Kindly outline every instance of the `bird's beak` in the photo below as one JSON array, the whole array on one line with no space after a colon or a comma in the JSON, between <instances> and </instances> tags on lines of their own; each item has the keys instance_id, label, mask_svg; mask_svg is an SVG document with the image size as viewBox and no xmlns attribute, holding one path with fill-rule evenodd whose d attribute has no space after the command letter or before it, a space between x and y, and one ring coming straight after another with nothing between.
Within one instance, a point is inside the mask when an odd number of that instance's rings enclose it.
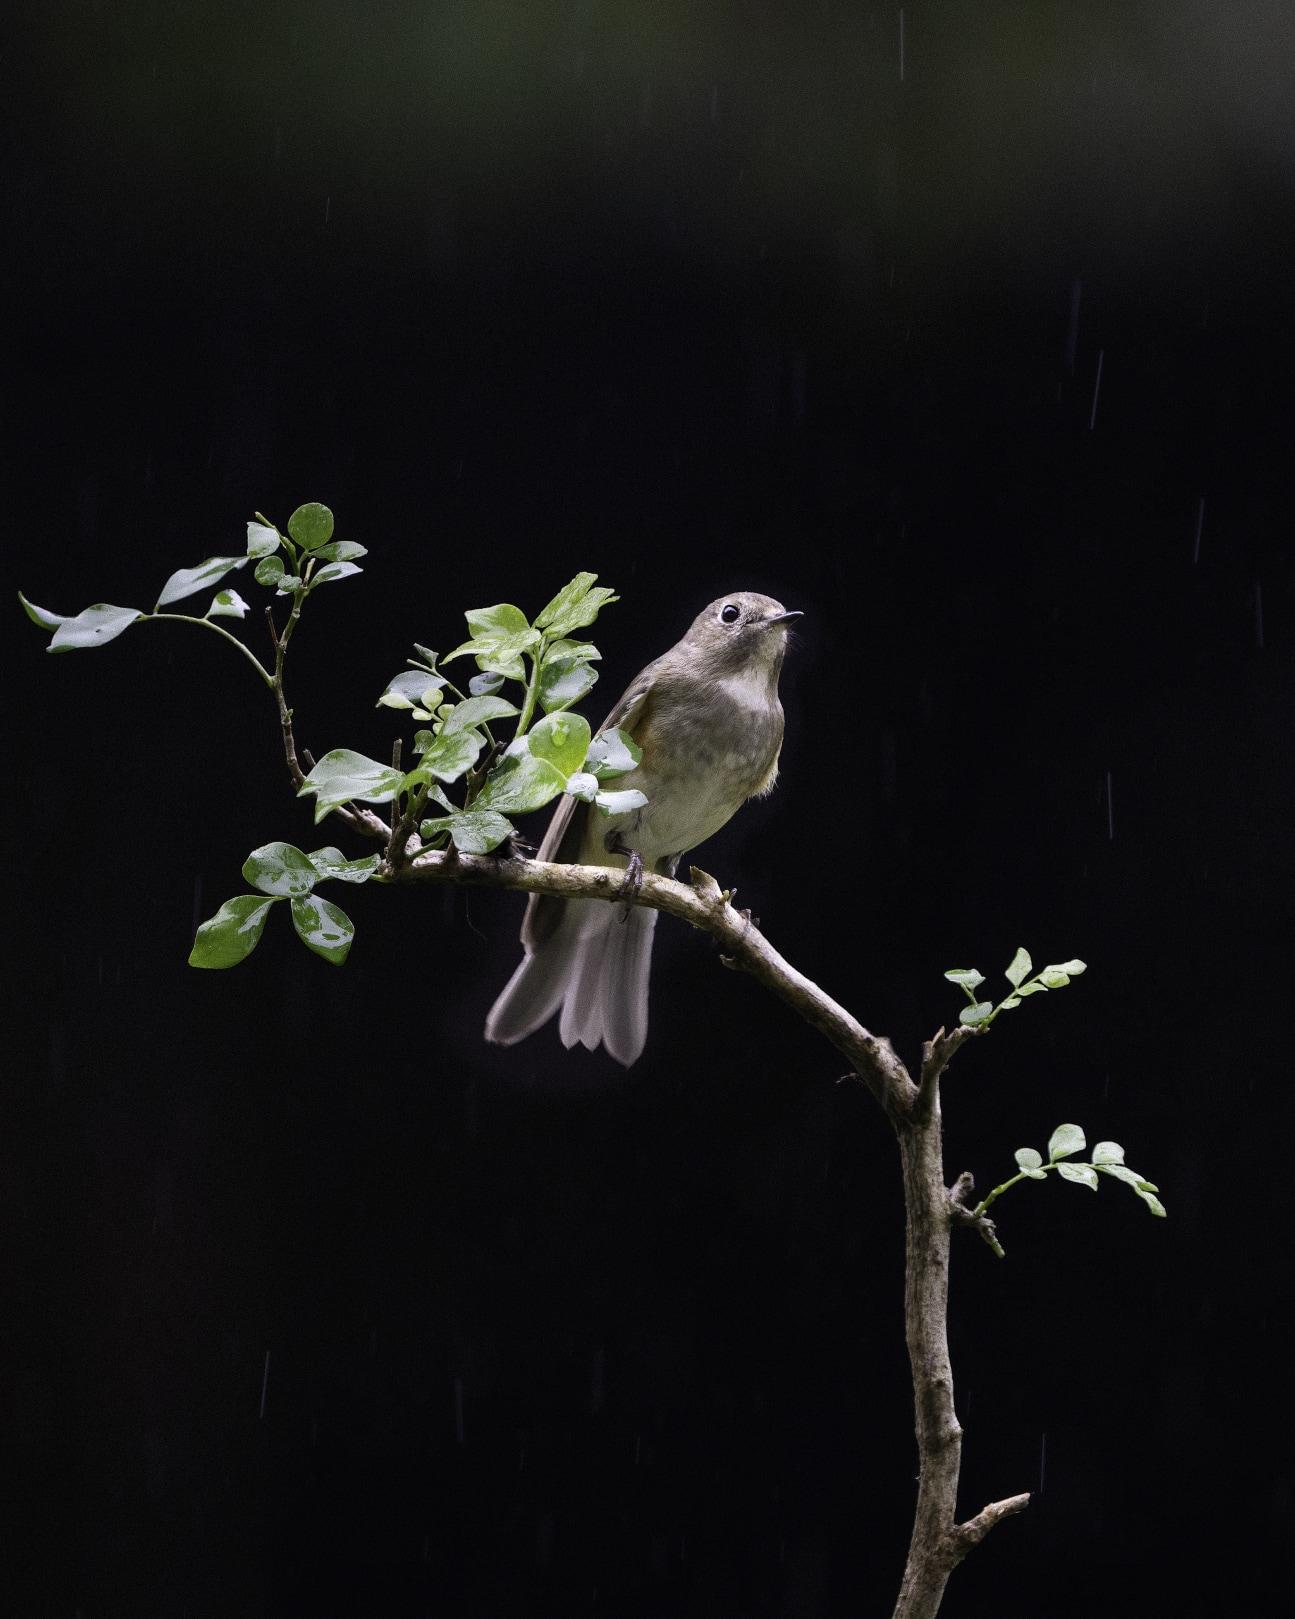
<instances>
[{"instance_id":1,"label":"bird's beak","mask_svg":"<svg viewBox=\"0 0 1295 1619\"><path fill-rule=\"evenodd\" d=\"M805 615L799 610L790 610L768 617L762 621L763 628L786 622Z\"/></svg>"}]
</instances>

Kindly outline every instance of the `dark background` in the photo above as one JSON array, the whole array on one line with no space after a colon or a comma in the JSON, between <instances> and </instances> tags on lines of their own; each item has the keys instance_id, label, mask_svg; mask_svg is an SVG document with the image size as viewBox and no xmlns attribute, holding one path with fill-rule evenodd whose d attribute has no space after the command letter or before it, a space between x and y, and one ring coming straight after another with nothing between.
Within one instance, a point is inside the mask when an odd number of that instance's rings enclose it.
<instances>
[{"instance_id":1,"label":"dark background","mask_svg":"<svg viewBox=\"0 0 1295 1619\"><path fill-rule=\"evenodd\" d=\"M372 704L415 638L445 648L467 608L507 598L532 610L581 567L624 593L596 630L607 657L591 718L720 591L755 587L807 613L786 671L783 782L703 851L788 955L908 1055L961 1004L944 968L1084 956L1091 970L1065 994L1031 1002L958 1060L946 1085L949 1165L992 1185L1063 1119L1121 1141L1170 1208L1162 1224L1121 1187L1021 1186L1000 1206L1007 1261L957 1242L951 1332L966 1441L963 1510L1024 1488L1041 1492L954 1576L949 1615L1267 1612L1295 1515L1284 1407L1292 771L1291 313L1295 25L1279 3L917 4L894 6L591 0L399 4L50 0L8 10L3 475L6 585L66 613L98 600L148 605L171 569L241 545L245 519L321 499L371 552L363 578L315 596L291 661L301 741L385 755L397 722ZM914 1466L900 1304L902 1230L896 1156L882 1118L830 1048L677 925L659 928L649 1049L630 1073L543 1035L507 1052L480 1042L483 1014L514 963L521 901L482 893L346 891L360 934L344 971L306 954L276 916L256 957L227 976L186 968L191 925L236 891L245 852L272 837L314 845L283 778L270 703L227 647L177 626L143 627L105 650L52 659L11 605L5 640L10 959L2 1142L8 1613L37 1616L413 1615L818 1616L887 1614L904 1559Z\"/></svg>"}]
</instances>

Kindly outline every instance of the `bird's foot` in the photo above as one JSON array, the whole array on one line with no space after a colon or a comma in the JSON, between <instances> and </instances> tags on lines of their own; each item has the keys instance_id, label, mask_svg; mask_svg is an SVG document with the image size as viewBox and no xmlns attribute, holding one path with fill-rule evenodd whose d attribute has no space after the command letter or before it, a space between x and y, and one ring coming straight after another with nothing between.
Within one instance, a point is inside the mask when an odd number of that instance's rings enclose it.
<instances>
[{"instance_id":1,"label":"bird's foot","mask_svg":"<svg viewBox=\"0 0 1295 1619\"><path fill-rule=\"evenodd\" d=\"M605 847L611 852L625 856L627 860L626 874L619 891L619 896L624 902L621 917L622 922L628 916L630 907L638 898L641 892L644 873L644 865L640 853L628 845L618 832L613 832L605 839Z\"/></svg>"}]
</instances>

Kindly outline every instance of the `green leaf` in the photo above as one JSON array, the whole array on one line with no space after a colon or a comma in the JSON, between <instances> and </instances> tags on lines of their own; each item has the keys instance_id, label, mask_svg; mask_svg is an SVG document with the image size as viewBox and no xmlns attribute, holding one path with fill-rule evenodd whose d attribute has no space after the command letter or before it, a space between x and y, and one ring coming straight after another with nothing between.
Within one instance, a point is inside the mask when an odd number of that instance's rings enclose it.
<instances>
[{"instance_id":1,"label":"green leaf","mask_svg":"<svg viewBox=\"0 0 1295 1619\"><path fill-rule=\"evenodd\" d=\"M511 680L525 684L527 677L525 665L520 653L507 651L477 654L475 661L481 671L500 675L507 680Z\"/></svg>"},{"instance_id":2,"label":"green leaf","mask_svg":"<svg viewBox=\"0 0 1295 1619\"><path fill-rule=\"evenodd\" d=\"M263 586L277 585L284 575L285 571L284 562L278 555L263 558L257 563L253 576L256 582Z\"/></svg>"},{"instance_id":3,"label":"green leaf","mask_svg":"<svg viewBox=\"0 0 1295 1619\"><path fill-rule=\"evenodd\" d=\"M1046 1180L1047 1174L1046 1169L1031 1169L1022 1169L1022 1174L1034 1179L1041 1180Z\"/></svg>"},{"instance_id":4,"label":"green leaf","mask_svg":"<svg viewBox=\"0 0 1295 1619\"><path fill-rule=\"evenodd\" d=\"M469 682L469 692L474 696L487 696L498 692L503 686L505 679L504 675L494 672L482 672L472 677Z\"/></svg>"},{"instance_id":5,"label":"green leaf","mask_svg":"<svg viewBox=\"0 0 1295 1619\"><path fill-rule=\"evenodd\" d=\"M1080 975L1086 970L1086 964L1078 959L1063 963L1050 965L1043 968L1038 977L1047 989L1055 989L1066 986L1073 977Z\"/></svg>"},{"instance_id":6,"label":"green leaf","mask_svg":"<svg viewBox=\"0 0 1295 1619\"><path fill-rule=\"evenodd\" d=\"M276 529L260 522L250 521L247 524L247 557L259 559L268 558L279 549L280 537Z\"/></svg>"},{"instance_id":7,"label":"green leaf","mask_svg":"<svg viewBox=\"0 0 1295 1619\"><path fill-rule=\"evenodd\" d=\"M355 561L368 554L367 548L355 542L347 541L336 541L314 548L313 553L315 557L334 562L346 562Z\"/></svg>"},{"instance_id":8,"label":"green leaf","mask_svg":"<svg viewBox=\"0 0 1295 1619\"><path fill-rule=\"evenodd\" d=\"M546 760L560 770L564 778L579 769L584 763L591 738L589 723L582 716L563 712L548 714L533 726L526 738L530 751L535 757Z\"/></svg>"},{"instance_id":9,"label":"green leaf","mask_svg":"<svg viewBox=\"0 0 1295 1619\"><path fill-rule=\"evenodd\" d=\"M1024 998L1039 993L1046 993L1047 986L1036 980L1022 984L1016 992L1017 998Z\"/></svg>"},{"instance_id":10,"label":"green leaf","mask_svg":"<svg viewBox=\"0 0 1295 1619\"><path fill-rule=\"evenodd\" d=\"M490 722L496 719L517 715L520 710L510 702L493 695L480 695L470 697L456 704L445 722L445 733L449 734Z\"/></svg>"},{"instance_id":11,"label":"green leaf","mask_svg":"<svg viewBox=\"0 0 1295 1619\"><path fill-rule=\"evenodd\" d=\"M589 590L555 614L544 627L547 635L550 639L569 636L573 631L593 624L601 608L619 599L610 588L596 587Z\"/></svg>"},{"instance_id":12,"label":"green leaf","mask_svg":"<svg viewBox=\"0 0 1295 1619\"><path fill-rule=\"evenodd\" d=\"M341 965L345 960L353 941L354 927L349 917L339 907L314 893L302 898L294 898L291 902L292 920L297 933L308 948L334 965Z\"/></svg>"},{"instance_id":13,"label":"green leaf","mask_svg":"<svg viewBox=\"0 0 1295 1619\"><path fill-rule=\"evenodd\" d=\"M579 771L570 775L567 780L565 790L568 795L584 802L595 802L600 791L598 778L591 773Z\"/></svg>"},{"instance_id":14,"label":"green leaf","mask_svg":"<svg viewBox=\"0 0 1295 1619\"><path fill-rule=\"evenodd\" d=\"M943 976L949 981L958 984L968 990L972 990L985 981L984 975L976 969L952 969L945 972Z\"/></svg>"},{"instance_id":15,"label":"green leaf","mask_svg":"<svg viewBox=\"0 0 1295 1619\"><path fill-rule=\"evenodd\" d=\"M377 871L382 857L376 854L357 859L349 859L339 850L332 846L327 846L306 855L321 879L334 879L353 884L366 882Z\"/></svg>"},{"instance_id":16,"label":"green leaf","mask_svg":"<svg viewBox=\"0 0 1295 1619\"><path fill-rule=\"evenodd\" d=\"M563 791L566 782L563 774L549 761L525 752L505 756L490 774L474 802L474 810L492 809L508 815L528 812L542 807Z\"/></svg>"},{"instance_id":17,"label":"green leaf","mask_svg":"<svg viewBox=\"0 0 1295 1619\"><path fill-rule=\"evenodd\" d=\"M309 893L319 879L319 873L309 858L295 846L281 842L272 842L253 851L242 868L244 878L264 893L277 897L298 897Z\"/></svg>"},{"instance_id":18,"label":"green leaf","mask_svg":"<svg viewBox=\"0 0 1295 1619\"><path fill-rule=\"evenodd\" d=\"M133 623L144 616L138 609L117 607L109 604L94 604L73 617L63 620L56 629L47 650L53 652L97 647L114 639Z\"/></svg>"},{"instance_id":19,"label":"green leaf","mask_svg":"<svg viewBox=\"0 0 1295 1619\"><path fill-rule=\"evenodd\" d=\"M199 926L188 960L190 966L206 969L222 969L234 966L246 958L259 942L270 908L277 901L260 895L242 895L225 902L214 916Z\"/></svg>"},{"instance_id":20,"label":"green leaf","mask_svg":"<svg viewBox=\"0 0 1295 1619\"><path fill-rule=\"evenodd\" d=\"M1092 1166L1085 1164L1056 1163L1057 1173L1064 1179L1084 1185L1095 1191L1098 1187L1098 1179L1096 1171Z\"/></svg>"},{"instance_id":21,"label":"green leaf","mask_svg":"<svg viewBox=\"0 0 1295 1619\"><path fill-rule=\"evenodd\" d=\"M527 633L531 627L524 613L512 603L501 603L489 607L466 611L464 616L473 640L482 640L500 638L509 639L515 635Z\"/></svg>"},{"instance_id":22,"label":"green leaf","mask_svg":"<svg viewBox=\"0 0 1295 1619\"><path fill-rule=\"evenodd\" d=\"M1038 1169L1043 1163L1042 1157L1036 1149L1026 1147L1017 1150L1014 1155L1018 1167L1022 1169Z\"/></svg>"},{"instance_id":23,"label":"green leaf","mask_svg":"<svg viewBox=\"0 0 1295 1619\"><path fill-rule=\"evenodd\" d=\"M327 582L333 582L359 574L364 570L351 561L329 562L311 577L311 588Z\"/></svg>"},{"instance_id":24,"label":"green leaf","mask_svg":"<svg viewBox=\"0 0 1295 1619\"><path fill-rule=\"evenodd\" d=\"M598 672L586 661L558 659L546 660L541 672L537 689L539 703L546 713L559 712L582 700L592 689L598 678Z\"/></svg>"},{"instance_id":25,"label":"green leaf","mask_svg":"<svg viewBox=\"0 0 1295 1619\"><path fill-rule=\"evenodd\" d=\"M1136 1193L1146 1205L1152 1214L1162 1218L1167 1217L1167 1211L1164 1205L1149 1187L1149 1183L1142 1183L1133 1187Z\"/></svg>"},{"instance_id":26,"label":"green leaf","mask_svg":"<svg viewBox=\"0 0 1295 1619\"><path fill-rule=\"evenodd\" d=\"M249 610L249 605L235 590L228 589L220 591L214 598L205 616L209 618L224 616L243 618Z\"/></svg>"},{"instance_id":27,"label":"green leaf","mask_svg":"<svg viewBox=\"0 0 1295 1619\"><path fill-rule=\"evenodd\" d=\"M534 620L535 627L542 630L547 628L561 615L585 597L596 581L597 575L593 573L581 572L558 592Z\"/></svg>"},{"instance_id":28,"label":"green leaf","mask_svg":"<svg viewBox=\"0 0 1295 1619\"><path fill-rule=\"evenodd\" d=\"M26 614L31 620L43 629L54 630L67 621L67 615L61 615L39 607L31 602L19 591L18 596Z\"/></svg>"},{"instance_id":29,"label":"green leaf","mask_svg":"<svg viewBox=\"0 0 1295 1619\"><path fill-rule=\"evenodd\" d=\"M637 789L623 789L619 790L599 790L595 801L599 809L608 816L628 814L645 806L648 802L647 796Z\"/></svg>"},{"instance_id":30,"label":"green leaf","mask_svg":"<svg viewBox=\"0 0 1295 1619\"><path fill-rule=\"evenodd\" d=\"M332 539L334 528L334 515L327 506L314 502L300 505L288 520L288 531L294 541L306 551L313 552Z\"/></svg>"},{"instance_id":31,"label":"green leaf","mask_svg":"<svg viewBox=\"0 0 1295 1619\"><path fill-rule=\"evenodd\" d=\"M416 669L400 672L390 681L375 705L405 710L412 709L417 706L434 707L446 682L444 677ZM437 695L435 701L428 700L433 692Z\"/></svg>"},{"instance_id":32,"label":"green leaf","mask_svg":"<svg viewBox=\"0 0 1295 1619\"><path fill-rule=\"evenodd\" d=\"M1020 1005L1022 997L1019 993L1013 993L1006 998L999 1006L999 1011L1014 1009Z\"/></svg>"},{"instance_id":33,"label":"green leaf","mask_svg":"<svg viewBox=\"0 0 1295 1619\"><path fill-rule=\"evenodd\" d=\"M1083 1130L1075 1124L1061 1124L1053 1133L1048 1142L1049 1161L1054 1162L1084 1149L1086 1140Z\"/></svg>"},{"instance_id":34,"label":"green leaf","mask_svg":"<svg viewBox=\"0 0 1295 1619\"><path fill-rule=\"evenodd\" d=\"M314 794L316 798L315 822L319 822L332 810L351 800L375 803L389 802L404 783L403 773L348 749L335 749L321 758L308 775L297 796Z\"/></svg>"},{"instance_id":35,"label":"green leaf","mask_svg":"<svg viewBox=\"0 0 1295 1619\"><path fill-rule=\"evenodd\" d=\"M447 783L455 781L475 765L485 741L479 733L471 730L451 731L447 727L423 749L420 763L404 779L405 787L429 784L433 777Z\"/></svg>"},{"instance_id":36,"label":"green leaf","mask_svg":"<svg viewBox=\"0 0 1295 1619\"><path fill-rule=\"evenodd\" d=\"M1032 963L1030 955L1023 947L1019 947L1007 969L1005 975L1014 988L1018 988L1029 975L1032 968Z\"/></svg>"},{"instance_id":37,"label":"green leaf","mask_svg":"<svg viewBox=\"0 0 1295 1619\"><path fill-rule=\"evenodd\" d=\"M629 734L620 728L614 728L599 734L592 742L587 753L587 767L601 780L611 779L629 772L639 764L643 752Z\"/></svg>"},{"instance_id":38,"label":"green leaf","mask_svg":"<svg viewBox=\"0 0 1295 1619\"><path fill-rule=\"evenodd\" d=\"M1155 1193L1159 1188L1137 1172L1122 1164L1104 1163L1096 1166L1100 1172L1118 1179L1136 1189Z\"/></svg>"},{"instance_id":39,"label":"green leaf","mask_svg":"<svg viewBox=\"0 0 1295 1619\"><path fill-rule=\"evenodd\" d=\"M445 662L463 655L474 655L482 667L511 678L524 678L519 656L539 644L541 635L530 626L521 610L512 604L502 603L491 607L469 611L465 615L472 638L455 649L440 661Z\"/></svg>"},{"instance_id":40,"label":"green leaf","mask_svg":"<svg viewBox=\"0 0 1295 1619\"><path fill-rule=\"evenodd\" d=\"M993 1003L986 1001L973 1003L961 1009L959 1016L960 1023L966 1026L976 1027L984 1023L992 1014L994 1010Z\"/></svg>"},{"instance_id":41,"label":"green leaf","mask_svg":"<svg viewBox=\"0 0 1295 1619\"><path fill-rule=\"evenodd\" d=\"M276 579L276 593L280 595L291 595L302 588L303 583L302 576L286 573Z\"/></svg>"},{"instance_id":42,"label":"green leaf","mask_svg":"<svg viewBox=\"0 0 1295 1619\"><path fill-rule=\"evenodd\" d=\"M216 583L227 574L245 566L250 557L246 555L237 557L221 556L212 557L191 568L183 568L176 571L167 580L157 601L155 610L187 597Z\"/></svg>"},{"instance_id":43,"label":"green leaf","mask_svg":"<svg viewBox=\"0 0 1295 1619\"><path fill-rule=\"evenodd\" d=\"M569 639L561 639L548 643L545 654L545 661L562 659L576 661L594 661L601 660L601 654L593 643Z\"/></svg>"},{"instance_id":44,"label":"green leaf","mask_svg":"<svg viewBox=\"0 0 1295 1619\"><path fill-rule=\"evenodd\" d=\"M420 837L427 840L441 832L448 830L455 848L463 853L482 854L490 852L511 835L514 829L510 821L503 815L495 811L474 809L424 821L420 827Z\"/></svg>"},{"instance_id":45,"label":"green leaf","mask_svg":"<svg viewBox=\"0 0 1295 1619\"><path fill-rule=\"evenodd\" d=\"M1101 1141L1095 1144L1092 1153L1092 1162L1098 1166L1113 1164L1123 1164L1124 1158L1124 1148L1119 1144L1112 1141Z\"/></svg>"}]
</instances>

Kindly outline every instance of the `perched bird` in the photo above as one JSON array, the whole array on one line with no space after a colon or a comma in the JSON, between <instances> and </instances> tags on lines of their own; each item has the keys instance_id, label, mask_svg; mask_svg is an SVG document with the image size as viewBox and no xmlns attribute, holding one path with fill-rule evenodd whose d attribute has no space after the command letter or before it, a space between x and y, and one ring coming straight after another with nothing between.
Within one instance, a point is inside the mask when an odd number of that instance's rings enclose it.
<instances>
[{"instance_id":1,"label":"perched bird","mask_svg":"<svg viewBox=\"0 0 1295 1619\"><path fill-rule=\"evenodd\" d=\"M636 769L616 779L616 788L638 788L648 799L638 810L609 817L592 805L567 797L561 801L538 852L539 860L626 867L630 888L644 870L672 876L681 857L723 826L747 798L767 794L775 783L785 720L777 691L790 620L802 616L764 595L742 592L719 598L700 613L681 641L638 674L602 726L627 731L643 753ZM651 948L657 913L650 908L531 894L520 936L526 954L486 1019L486 1039L508 1045L527 1037L561 1008L560 1033L564 1045L604 1046L626 1067L638 1058L646 1041Z\"/></svg>"}]
</instances>

